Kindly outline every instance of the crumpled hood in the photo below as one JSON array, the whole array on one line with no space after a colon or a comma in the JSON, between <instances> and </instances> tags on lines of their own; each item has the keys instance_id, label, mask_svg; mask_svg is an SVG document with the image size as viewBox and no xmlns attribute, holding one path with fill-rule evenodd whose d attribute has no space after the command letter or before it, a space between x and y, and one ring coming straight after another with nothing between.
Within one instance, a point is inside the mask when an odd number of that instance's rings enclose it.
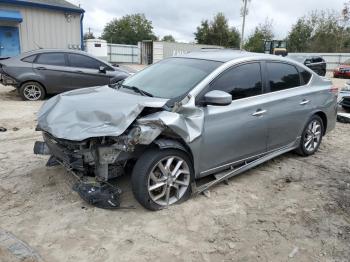
<instances>
[{"instance_id":1,"label":"crumpled hood","mask_svg":"<svg viewBox=\"0 0 350 262\"><path fill-rule=\"evenodd\" d=\"M50 133L55 137L69 140L78 141L93 137L110 136L118 136L122 134L138 116L145 107L158 108L163 107L168 100L164 99L143 96L126 93L105 86L103 87L94 87L79 89L63 93L48 100L42 107L38 113L38 124L39 128Z\"/></svg>"}]
</instances>

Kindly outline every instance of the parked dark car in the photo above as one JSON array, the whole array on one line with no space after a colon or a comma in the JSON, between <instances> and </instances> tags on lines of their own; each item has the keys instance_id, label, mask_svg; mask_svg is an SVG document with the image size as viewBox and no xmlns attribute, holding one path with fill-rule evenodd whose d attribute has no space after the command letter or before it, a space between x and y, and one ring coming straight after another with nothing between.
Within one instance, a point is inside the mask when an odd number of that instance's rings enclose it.
<instances>
[{"instance_id":1,"label":"parked dark car","mask_svg":"<svg viewBox=\"0 0 350 262\"><path fill-rule=\"evenodd\" d=\"M288 58L292 59L298 62L303 64L311 69L319 75L321 76L325 76L326 74L326 68L327 66L325 61L322 57L318 56L308 56L296 55L290 54L292 55L288 55Z\"/></svg>"},{"instance_id":2,"label":"parked dark car","mask_svg":"<svg viewBox=\"0 0 350 262\"><path fill-rule=\"evenodd\" d=\"M347 59L339 66L334 69L333 74L334 78L350 78L350 59Z\"/></svg>"},{"instance_id":3,"label":"parked dark car","mask_svg":"<svg viewBox=\"0 0 350 262\"><path fill-rule=\"evenodd\" d=\"M37 100L44 99L47 94L55 94L83 87L101 86L115 83L129 76L129 72L111 65L82 51L51 49L53 50L42 49L25 53L18 56L6 59L0 61L0 71L2 84L7 85L11 85L17 88L21 97L25 100Z\"/></svg>"}]
</instances>

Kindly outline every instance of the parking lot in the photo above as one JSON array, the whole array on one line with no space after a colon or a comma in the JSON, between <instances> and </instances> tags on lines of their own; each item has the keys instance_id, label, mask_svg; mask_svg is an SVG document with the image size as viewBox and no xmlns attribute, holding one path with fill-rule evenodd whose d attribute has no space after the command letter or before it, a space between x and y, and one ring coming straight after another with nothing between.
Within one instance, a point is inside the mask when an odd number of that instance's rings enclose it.
<instances>
[{"instance_id":1,"label":"parking lot","mask_svg":"<svg viewBox=\"0 0 350 262\"><path fill-rule=\"evenodd\" d=\"M34 102L22 101L13 88L0 86L0 126L7 128L7 132L0 133L0 229L11 233L29 245L46 261L233 261L348 261L350 254L349 244L350 238L350 125L338 123L336 129L325 137L319 151L309 158L302 158L293 153L283 155L230 180L228 185L221 184L211 189L208 197L201 195L182 204L157 212L150 212L141 207L134 199L131 193L128 178L122 178L120 182L123 188L122 205L130 208L111 211L100 209L88 205L71 189L75 179L61 167L45 168L47 157L37 156L32 153L34 141L39 140L41 135L35 131L35 115L43 102ZM18 261L0 244L0 256L7 261ZM340 88L345 81L337 79L333 83Z\"/></svg>"}]
</instances>

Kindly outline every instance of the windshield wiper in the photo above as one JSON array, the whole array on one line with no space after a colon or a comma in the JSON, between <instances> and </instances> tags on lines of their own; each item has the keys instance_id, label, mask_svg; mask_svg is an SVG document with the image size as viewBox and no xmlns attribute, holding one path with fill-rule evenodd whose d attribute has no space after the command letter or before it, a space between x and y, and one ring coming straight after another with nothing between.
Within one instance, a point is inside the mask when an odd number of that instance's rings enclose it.
<instances>
[{"instance_id":1,"label":"windshield wiper","mask_svg":"<svg viewBox=\"0 0 350 262\"><path fill-rule=\"evenodd\" d=\"M147 96L152 97L154 96L150 93L148 93L148 92L138 88L139 87L134 86L130 86L121 84L121 88L122 87L133 90L136 93L138 93L144 96Z\"/></svg>"}]
</instances>

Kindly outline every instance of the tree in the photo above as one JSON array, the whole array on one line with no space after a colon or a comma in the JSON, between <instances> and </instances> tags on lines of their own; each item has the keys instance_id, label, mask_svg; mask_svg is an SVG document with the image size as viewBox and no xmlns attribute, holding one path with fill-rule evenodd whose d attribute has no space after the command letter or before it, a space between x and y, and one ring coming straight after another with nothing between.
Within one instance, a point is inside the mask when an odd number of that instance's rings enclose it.
<instances>
[{"instance_id":1,"label":"tree","mask_svg":"<svg viewBox=\"0 0 350 262\"><path fill-rule=\"evenodd\" d=\"M175 40L173 36L171 35L165 35L162 39L162 41L169 42L175 42Z\"/></svg>"},{"instance_id":2,"label":"tree","mask_svg":"<svg viewBox=\"0 0 350 262\"><path fill-rule=\"evenodd\" d=\"M288 45L288 51L291 52L305 52L309 49L308 45L310 42L313 30L313 26L310 20L305 17L301 17L303 18L299 18L296 24L292 26L291 32L289 34L287 39Z\"/></svg>"},{"instance_id":3,"label":"tree","mask_svg":"<svg viewBox=\"0 0 350 262\"><path fill-rule=\"evenodd\" d=\"M340 52L345 50L346 46L350 41L348 30L345 25L342 26L339 19L339 15L333 11L314 11L308 15L299 19L295 25L293 25L291 30L288 35L288 50L291 52Z\"/></svg>"},{"instance_id":4,"label":"tree","mask_svg":"<svg viewBox=\"0 0 350 262\"><path fill-rule=\"evenodd\" d=\"M244 47L247 51L254 52L264 52L264 42L267 40L272 40L274 36L273 29L273 25L272 21L267 18L263 24L259 24L254 30L254 31L248 38L248 39L245 44Z\"/></svg>"},{"instance_id":5,"label":"tree","mask_svg":"<svg viewBox=\"0 0 350 262\"><path fill-rule=\"evenodd\" d=\"M84 40L91 39L95 39L95 37L93 33L91 32L86 32L83 37Z\"/></svg>"},{"instance_id":6,"label":"tree","mask_svg":"<svg viewBox=\"0 0 350 262\"><path fill-rule=\"evenodd\" d=\"M216 45L228 47L232 47L237 48L240 42L240 36L238 30L234 27L229 27L227 18L225 17L223 13L219 13L215 15L213 21L203 20L200 26L197 27L197 31L194 34L196 40L198 44L203 44Z\"/></svg>"},{"instance_id":7,"label":"tree","mask_svg":"<svg viewBox=\"0 0 350 262\"><path fill-rule=\"evenodd\" d=\"M155 40L157 39L153 31L152 21L147 20L144 14L133 14L131 15L126 15L119 19L115 19L108 23L105 27L102 34L101 38L111 43L128 44L136 44L140 41L145 40Z\"/></svg>"}]
</instances>

